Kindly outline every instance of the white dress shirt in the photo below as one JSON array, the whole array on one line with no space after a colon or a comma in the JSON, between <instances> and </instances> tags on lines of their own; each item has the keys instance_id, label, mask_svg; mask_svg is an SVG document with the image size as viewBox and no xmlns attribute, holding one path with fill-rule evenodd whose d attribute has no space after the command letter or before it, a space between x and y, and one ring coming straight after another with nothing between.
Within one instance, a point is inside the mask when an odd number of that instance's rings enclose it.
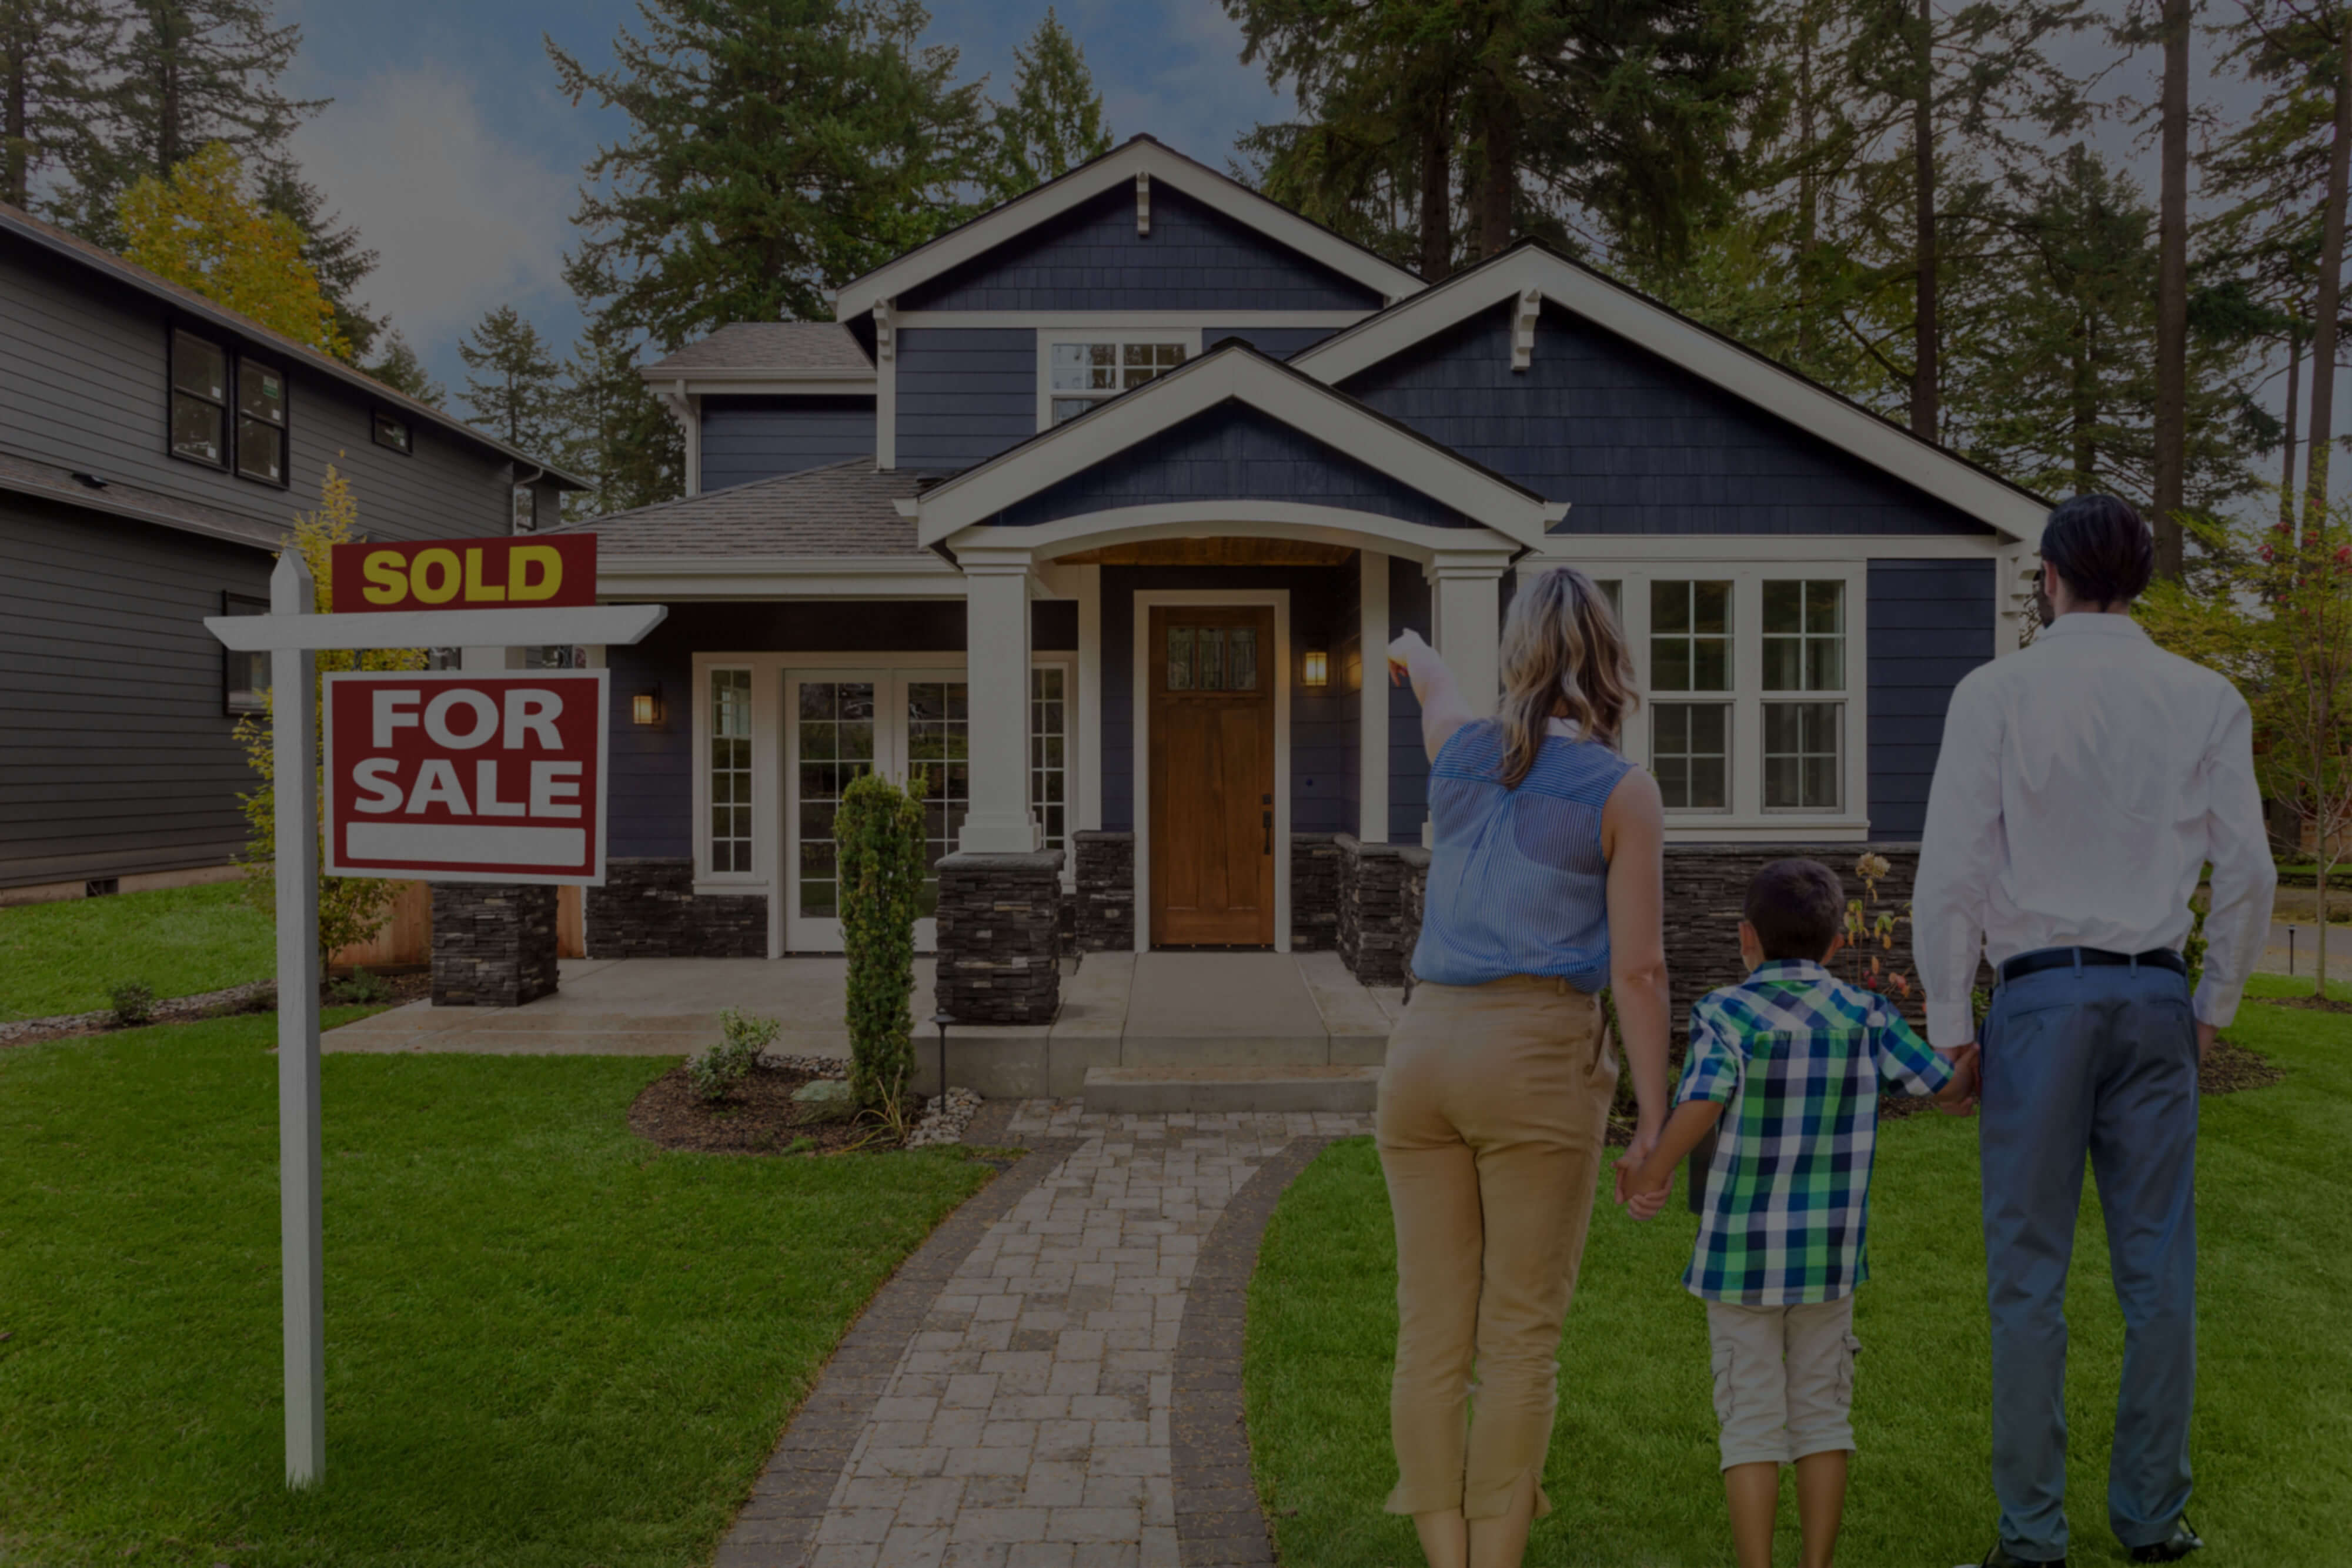
<instances>
[{"instance_id":1,"label":"white dress shirt","mask_svg":"<svg viewBox=\"0 0 2352 1568\"><path fill-rule=\"evenodd\" d=\"M2128 615L2075 612L2057 618L2027 648L1973 671L1954 690L1930 797L1914 900L1914 956L1925 992L1931 1043L1951 1049L1976 1038L1970 997L1980 953L1994 965L2033 949L2078 946L2129 953L2181 946L2193 926L2189 904L2210 861L2213 900L2204 927L2208 944L2195 1015L2216 1027L2230 1023L2267 935L2275 879L2252 766L2251 716L2246 703L2222 675L2158 648Z\"/></svg>"}]
</instances>

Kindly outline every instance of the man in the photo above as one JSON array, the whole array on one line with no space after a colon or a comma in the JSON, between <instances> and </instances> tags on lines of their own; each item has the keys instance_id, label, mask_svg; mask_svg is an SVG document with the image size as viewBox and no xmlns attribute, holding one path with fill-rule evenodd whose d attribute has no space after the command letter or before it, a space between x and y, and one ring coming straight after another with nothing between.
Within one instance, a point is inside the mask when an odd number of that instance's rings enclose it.
<instances>
[{"instance_id":1,"label":"man","mask_svg":"<svg viewBox=\"0 0 2352 1568\"><path fill-rule=\"evenodd\" d=\"M1986 1568L2065 1563L2064 1288L2087 1155L2096 1176L2126 1338L2109 1483L2109 1521L2134 1562L2174 1562L2202 1547L2184 1513L2191 1482L2186 1445L2194 1389L2194 1175L2199 1061L2233 1014L2267 932L2274 879L2252 768L2249 707L2222 676L2157 648L2127 612L2151 577L2150 531L2126 502L2097 495L2072 498L2051 513L2041 545L2043 628L2031 647L1975 671L1955 689L1931 793L1915 899L1915 958L1927 997L1930 1041L1942 1051L1980 1044L1961 1072L1980 1072L1980 1155L1992 1342L1993 1479L2002 1514ZM2212 891L2203 975L2192 1002L2181 950L2193 925L2189 903L2209 862ZM1981 953L2000 978L1979 1039L1970 998Z\"/></svg>"}]
</instances>

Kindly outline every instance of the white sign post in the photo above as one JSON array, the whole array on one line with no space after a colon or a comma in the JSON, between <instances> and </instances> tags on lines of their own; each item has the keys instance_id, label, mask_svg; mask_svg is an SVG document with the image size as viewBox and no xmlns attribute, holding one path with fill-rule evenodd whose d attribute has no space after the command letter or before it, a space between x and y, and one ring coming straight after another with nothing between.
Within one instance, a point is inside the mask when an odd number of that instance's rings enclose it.
<instances>
[{"instance_id":1,"label":"white sign post","mask_svg":"<svg viewBox=\"0 0 2352 1568\"><path fill-rule=\"evenodd\" d=\"M275 831L282 1275L287 1485L298 1490L316 1483L324 1469L322 1170L320 1131L320 959L318 950L319 802L313 783L319 650L440 645L634 644L665 619L665 605L632 605L317 614L314 579L298 550L282 551L271 578L271 612L267 617L210 617L205 626L230 650L271 653Z\"/></svg>"}]
</instances>

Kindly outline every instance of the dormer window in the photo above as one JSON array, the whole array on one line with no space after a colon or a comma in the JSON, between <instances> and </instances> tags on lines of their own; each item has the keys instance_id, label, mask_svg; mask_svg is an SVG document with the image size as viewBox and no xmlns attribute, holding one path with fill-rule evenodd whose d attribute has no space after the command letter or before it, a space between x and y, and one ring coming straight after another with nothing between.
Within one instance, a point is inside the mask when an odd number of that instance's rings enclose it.
<instances>
[{"instance_id":1,"label":"dormer window","mask_svg":"<svg viewBox=\"0 0 2352 1568\"><path fill-rule=\"evenodd\" d=\"M1045 345L1048 395L1044 424L1056 425L1087 412L1097 402L1146 383L1181 366L1195 350L1197 334L1181 332L1049 340Z\"/></svg>"}]
</instances>

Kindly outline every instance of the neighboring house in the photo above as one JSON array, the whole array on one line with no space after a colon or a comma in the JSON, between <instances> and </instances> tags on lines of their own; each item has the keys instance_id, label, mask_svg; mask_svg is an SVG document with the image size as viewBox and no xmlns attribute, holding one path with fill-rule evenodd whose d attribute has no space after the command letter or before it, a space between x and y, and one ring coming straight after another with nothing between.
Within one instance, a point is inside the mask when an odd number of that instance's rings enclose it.
<instances>
[{"instance_id":1,"label":"neighboring house","mask_svg":"<svg viewBox=\"0 0 2352 1568\"><path fill-rule=\"evenodd\" d=\"M196 878L228 862L246 841L236 798L255 783L233 729L260 705L267 663L226 653L202 624L204 616L265 611L274 556L298 511L316 507L326 466L334 463L354 486L363 532L374 538L490 536L558 516L557 495L582 483L337 361L12 208L0 204L0 901L10 902Z\"/></svg>"},{"instance_id":2,"label":"neighboring house","mask_svg":"<svg viewBox=\"0 0 2352 1568\"><path fill-rule=\"evenodd\" d=\"M1558 561L1582 566L1621 606L1645 700L1623 744L1659 778L1669 805L1679 921L1715 920L1759 852L1916 841L1948 692L1967 670L2016 645L2024 569L2047 503L1576 263L1528 243L1433 286L1142 137L839 289L835 322L734 325L644 371L687 429L688 497L575 525L599 535L603 596L674 607L646 643L614 650L613 883L587 901L591 953L780 955L840 947L835 812L846 782L866 770L926 778L943 1001L964 1019L1022 1021L1051 1011L1057 923L1083 947L1335 946L1365 979L1394 979L1403 956L1427 778L1412 698L1386 681L1382 645L1407 626L1426 632L1475 690L1494 688L1499 618L1516 580Z\"/></svg>"}]
</instances>

